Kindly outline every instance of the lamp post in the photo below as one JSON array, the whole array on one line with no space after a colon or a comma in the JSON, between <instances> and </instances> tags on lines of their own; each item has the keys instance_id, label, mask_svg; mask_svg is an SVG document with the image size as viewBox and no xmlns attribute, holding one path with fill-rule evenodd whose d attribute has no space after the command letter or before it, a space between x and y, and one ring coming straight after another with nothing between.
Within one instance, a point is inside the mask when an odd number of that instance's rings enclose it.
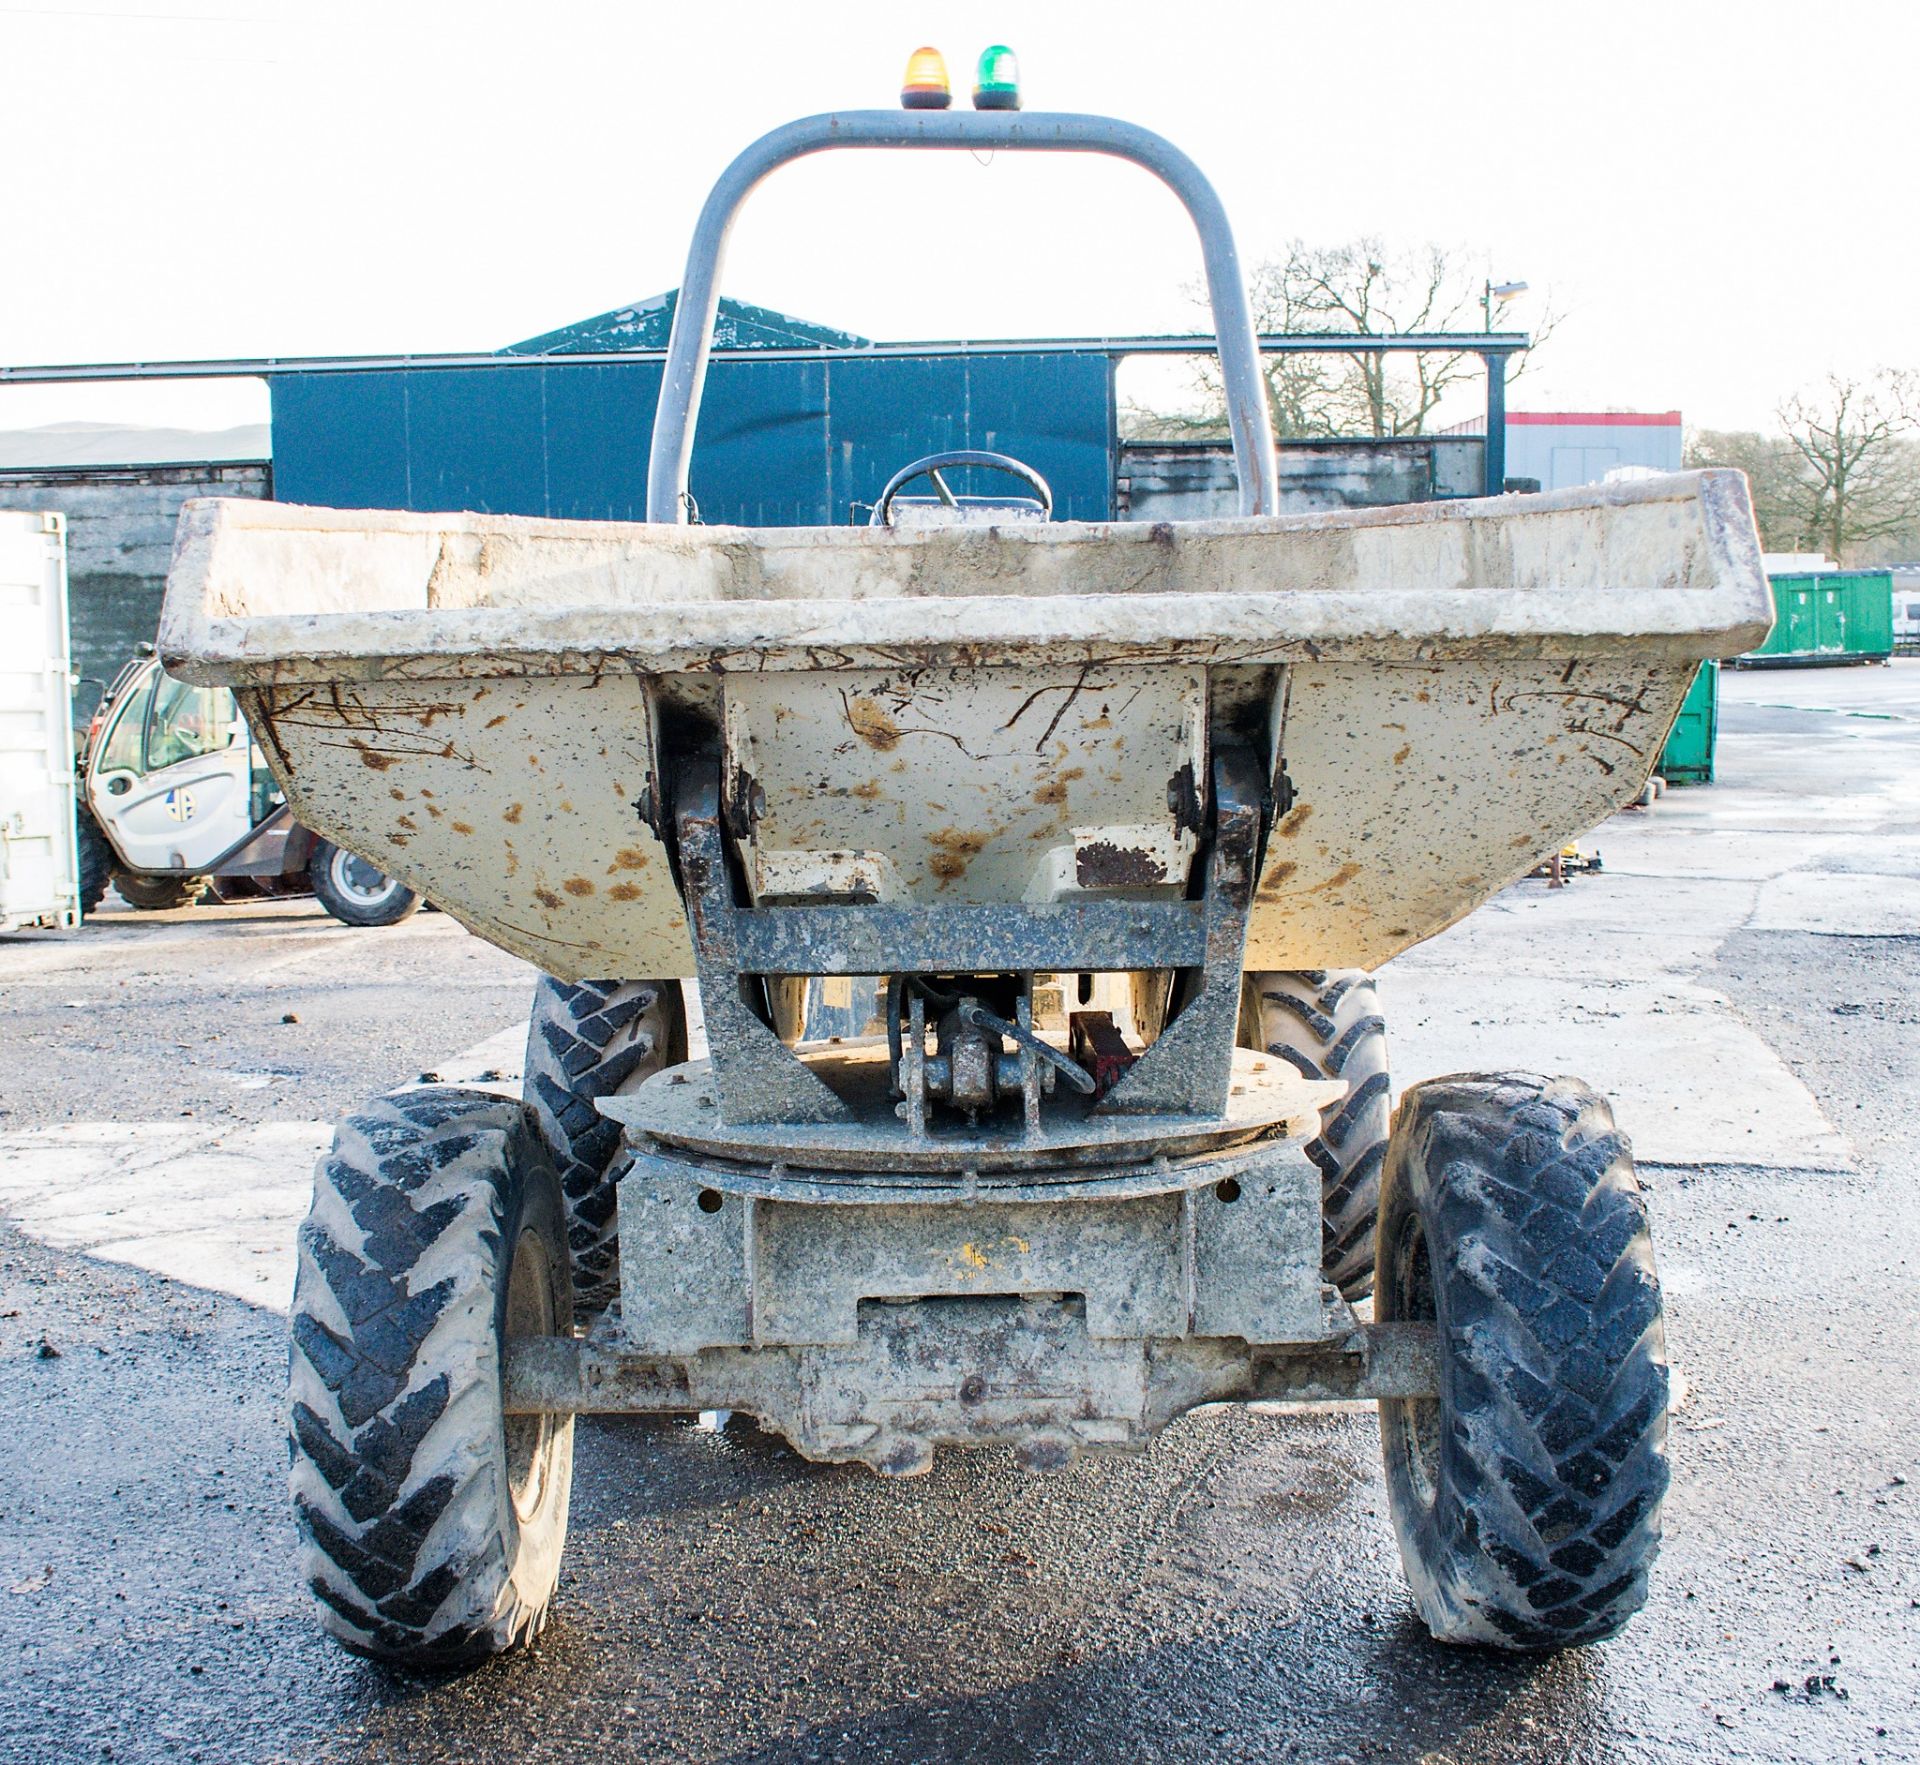
<instances>
[{"instance_id":1,"label":"lamp post","mask_svg":"<svg viewBox=\"0 0 1920 1765\"><path fill-rule=\"evenodd\" d=\"M1489 351L1483 357L1487 374L1487 407L1483 483L1484 493L1491 496L1503 492L1505 479L1505 394L1506 354ZM1489 277L1483 287L1483 329L1490 336L1492 309L1495 303L1505 304L1528 290L1528 283L1519 280L1494 284Z\"/></svg>"},{"instance_id":2,"label":"lamp post","mask_svg":"<svg viewBox=\"0 0 1920 1765\"><path fill-rule=\"evenodd\" d=\"M1503 305L1529 290L1529 285L1524 279L1496 284L1487 279L1483 292L1483 329L1490 333L1492 307L1497 302Z\"/></svg>"}]
</instances>

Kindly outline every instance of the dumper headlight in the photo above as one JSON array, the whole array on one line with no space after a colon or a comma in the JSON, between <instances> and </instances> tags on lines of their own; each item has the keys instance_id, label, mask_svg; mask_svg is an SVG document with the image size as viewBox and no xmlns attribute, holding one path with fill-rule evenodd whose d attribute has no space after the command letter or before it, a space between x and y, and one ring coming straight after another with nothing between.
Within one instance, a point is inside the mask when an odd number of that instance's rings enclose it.
<instances>
[{"instance_id":1,"label":"dumper headlight","mask_svg":"<svg viewBox=\"0 0 1920 1765\"><path fill-rule=\"evenodd\" d=\"M901 107L911 109L947 109L951 103L951 91L945 60L937 48L924 46L915 50L909 58L901 92Z\"/></svg>"},{"instance_id":2,"label":"dumper headlight","mask_svg":"<svg viewBox=\"0 0 1920 1765\"><path fill-rule=\"evenodd\" d=\"M972 99L975 108L981 110L1017 110L1021 108L1017 57L1008 46L995 44L984 49L979 57Z\"/></svg>"}]
</instances>

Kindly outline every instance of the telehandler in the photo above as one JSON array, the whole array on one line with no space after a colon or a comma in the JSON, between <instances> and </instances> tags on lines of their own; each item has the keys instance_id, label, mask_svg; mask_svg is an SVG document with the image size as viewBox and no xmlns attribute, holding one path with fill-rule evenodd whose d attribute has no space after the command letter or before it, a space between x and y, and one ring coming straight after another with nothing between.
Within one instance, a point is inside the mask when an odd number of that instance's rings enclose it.
<instances>
[{"instance_id":1,"label":"telehandler","mask_svg":"<svg viewBox=\"0 0 1920 1765\"><path fill-rule=\"evenodd\" d=\"M110 681L93 716L78 757L79 799L76 809L81 907L89 915L98 909L110 884L135 909L157 911L192 905L212 891L223 897L311 891L333 917L350 926L385 926L407 918L421 902L416 890L296 822L229 690L174 678L163 670L151 645L145 645Z\"/></svg>"}]
</instances>

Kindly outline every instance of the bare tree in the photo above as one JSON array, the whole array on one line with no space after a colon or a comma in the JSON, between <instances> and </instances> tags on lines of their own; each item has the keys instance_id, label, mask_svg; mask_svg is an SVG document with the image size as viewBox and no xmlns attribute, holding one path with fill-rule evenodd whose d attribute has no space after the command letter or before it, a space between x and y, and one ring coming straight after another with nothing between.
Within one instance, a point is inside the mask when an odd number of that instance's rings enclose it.
<instances>
[{"instance_id":1,"label":"bare tree","mask_svg":"<svg viewBox=\"0 0 1920 1765\"><path fill-rule=\"evenodd\" d=\"M1920 390L1912 375L1884 370L1862 381L1833 373L1821 387L1794 394L1778 408L1780 434L1698 431L1688 445L1689 464L1735 466L1747 473L1762 541L1773 551L1822 551L1839 563L1853 563L1873 541L1911 532L1920 522L1920 452L1912 438L1920 423Z\"/></svg>"},{"instance_id":2,"label":"bare tree","mask_svg":"<svg viewBox=\"0 0 1920 1765\"><path fill-rule=\"evenodd\" d=\"M1117 412L1119 433L1130 441L1221 441L1229 438L1230 431L1223 403L1217 400L1217 373L1214 388L1216 399L1202 408L1189 411L1165 411L1123 396Z\"/></svg>"},{"instance_id":3,"label":"bare tree","mask_svg":"<svg viewBox=\"0 0 1920 1765\"><path fill-rule=\"evenodd\" d=\"M1798 462L1801 538L1824 548L1836 561L1847 562L1862 543L1911 525L1920 513L1920 486L1909 438L1915 427L1916 388L1911 374L1883 371L1864 382L1830 374L1824 388L1793 395L1777 413Z\"/></svg>"},{"instance_id":4,"label":"bare tree","mask_svg":"<svg viewBox=\"0 0 1920 1765\"><path fill-rule=\"evenodd\" d=\"M1394 252L1377 238L1365 237L1344 244L1316 247L1295 239L1284 253L1255 265L1248 281L1256 328L1263 332L1380 335L1479 329L1484 284L1464 255L1435 244ZM1451 388L1482 373L1481 359L1471 351L1267 356L1263 365L1274 432L1281 437L1353 435L1392 437L1423 434L1428 419ZM1200 379L1210 408L1219 407L1218 364L1207 363ZM1550 313L1535 331L1536 346L1553 328Z\"/></svg>"}]
</instances>

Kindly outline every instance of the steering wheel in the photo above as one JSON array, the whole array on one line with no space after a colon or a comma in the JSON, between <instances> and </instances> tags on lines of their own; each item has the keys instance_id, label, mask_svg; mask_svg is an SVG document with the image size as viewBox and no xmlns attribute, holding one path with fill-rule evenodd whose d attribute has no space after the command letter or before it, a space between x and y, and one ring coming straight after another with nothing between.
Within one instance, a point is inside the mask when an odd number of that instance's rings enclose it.
<instances>
[{"instance_id":1,"label":"steering wheel","mask_svg":"<svg viewBox=\"0 0 1920 1765\"><path fill-rule=\"evenodd\" d=\"M946 469L965 466L994 469L1019 479L1035 492L1045 519L1051 519L1053 498L1050 486L1034 468L1010 456L983 450L957 450L926 456L897 471L886 484L870 515L870 525L891 526L891 508L898 491L922 475L929 479L941 503L950 509L960 506L941 474Z\"/></svg>"}]
</instances>

